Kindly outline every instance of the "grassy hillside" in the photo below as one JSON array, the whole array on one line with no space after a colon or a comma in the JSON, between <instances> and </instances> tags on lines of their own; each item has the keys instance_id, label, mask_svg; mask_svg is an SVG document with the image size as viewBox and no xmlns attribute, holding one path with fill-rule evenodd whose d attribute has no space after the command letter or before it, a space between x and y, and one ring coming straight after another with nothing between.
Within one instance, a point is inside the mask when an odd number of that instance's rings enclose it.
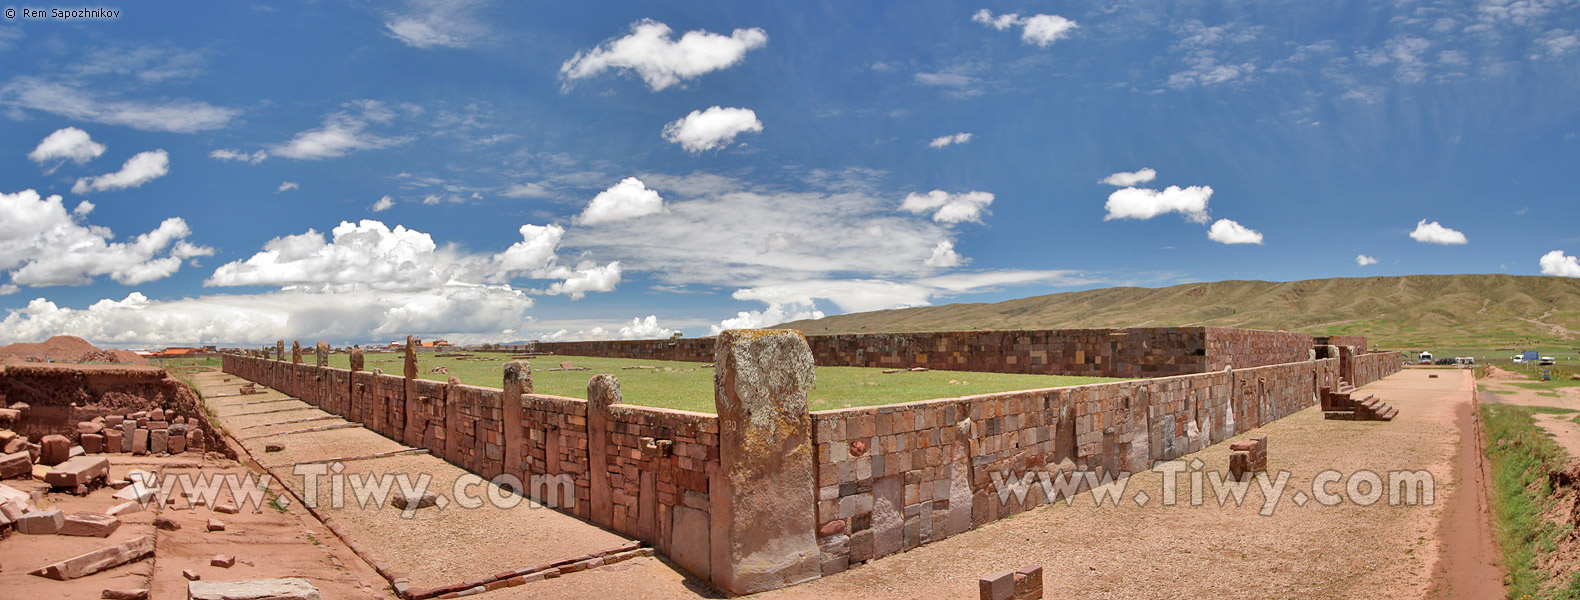
<instances>
[{"instance_id":1,"label":"grassy hillside","mask_svg":"<svg viewBox=\"0 0 1580 600\"><path fill-rule=\"evenodd\" d=\"M1287 282L1237 281L1186 284L1157 289L1124 287L1045 295L995 303L960 304L857 313L782 324L809 333L891 332L992 329L1181 326L1218 326L1299 331L1320 335L1346 334L1365 335L1385 347L1412 348L1431 346L1492 347L1537 344L1580 347L1580 279L1505 275L1418 276L1328 279Z\"/></svg>"}]
</instances>

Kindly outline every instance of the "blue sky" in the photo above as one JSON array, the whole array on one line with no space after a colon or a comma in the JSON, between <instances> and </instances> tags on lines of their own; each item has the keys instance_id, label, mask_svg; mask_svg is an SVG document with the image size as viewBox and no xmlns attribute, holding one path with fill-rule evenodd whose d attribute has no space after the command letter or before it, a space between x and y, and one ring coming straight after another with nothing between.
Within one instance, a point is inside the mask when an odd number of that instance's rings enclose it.
<instances>
[{"instance_id":1,"label":"blue sky","mask_svg":"<svg viewBox=\"0 0 1580 600\"><path fill-rule=\"evenodd\" d=\"M1052 2L610 3L414 2L104 4L116 16L59 19L18 14L0 25L0 338L18 341L69 333L117 347L207 342L257 345L280 337L348 343L395 339L409 333L465 341L690 335L824 314L952 302L982 302L1107 286L1443 273L1500 273L1580 277L1576 190L1580 183L1580 2L1565 0L1454 2Z\"/></svg>"}]
</instances>

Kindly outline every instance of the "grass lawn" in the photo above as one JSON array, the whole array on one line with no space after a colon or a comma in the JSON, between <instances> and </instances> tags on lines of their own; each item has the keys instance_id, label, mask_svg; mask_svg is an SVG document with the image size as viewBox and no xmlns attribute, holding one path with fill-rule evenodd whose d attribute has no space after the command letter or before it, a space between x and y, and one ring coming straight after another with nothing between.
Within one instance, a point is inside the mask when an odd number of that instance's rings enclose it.
<instances>
[{"instance_id":1,"label":"grass lawn","mask_svg":"<svg viewBox=\"0 0 1580 600\"><path fill-rule=\"evenodd\" d=\"M817 384L809 399L811 411L887 404L988 393L1120 381L1110 378L941 371L884 373L878 368L816 367ZM535 393L585 399L587 382L594 374L611 373L619 376L624 403L714 413L713 370L702 363L545 355L531 360ZM453 375L466 384L498 388L502 385L502 365L510 359L504 354L480 353L475 356L500 360L462 360L458 358L437 358L430 354L418 354L420 378L442 381ZM402 354L366 354L364 368L399 375L402 371ZM349 354L331 354L330 367L349 368ZM565 361L590 370L548 371ZM621 369L630 366L652 366L656 369ZM432 373L436 367L444 367L449 373Z\"/></svg>"}]
</instances>

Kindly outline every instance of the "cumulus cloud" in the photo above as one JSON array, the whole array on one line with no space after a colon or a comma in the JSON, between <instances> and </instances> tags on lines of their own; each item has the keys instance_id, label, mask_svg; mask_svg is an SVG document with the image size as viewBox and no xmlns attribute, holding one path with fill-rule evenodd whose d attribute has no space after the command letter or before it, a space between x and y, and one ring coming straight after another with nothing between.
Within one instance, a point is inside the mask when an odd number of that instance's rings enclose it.
<instances>
[{"instance_id":1,"label":"cumulus cloud","mask_svg":"<svg viewBox=\"0 0 1580 600\"><path fill-rule=\"evenodd\" d=\"M389 15L384 24L387 34L409 46L422 49L437 48L466 48L473 40L487 35L488 29L473 14L473 2L449 0L414 0L406 2L402 10Z\"/></svg>"},{"instance_id":2,"label":"cumulus cloud","mask_svg":"<svg viewBox=\"0 0 1580 600\"><path fill-rule=\"evenodd\" d=\"M636 72L654 92L713 71L724 69L742 62L747 52L764 46L769 38L761 28L737 29L728 36L697 30L687 32L677 41L671 38L672 28L649 18L633 24L629 35L606 42L591 50L578 52L560 68L561 77L568 81L590 78L612 69L628 69Z\"/></svg>"},{"instance_id":3,"label":"cumulus cloud","mask_svg":"<svg viewBox=\"0 0 1580 600\"><path fill-rule=\"evenodd\" d=\"M1136 185L1149 182L1155 179L1157 174L1155 170L1150 168L1143 168L1133 172L1117 172L1109 175L1098 182L1100 183L1120 187L1132 187Z\"/></svg>"},{"instance_id":4,"label":"cumulus cloud","mask_svg":"<svg viewBox=\"0 0 1580 600\"><path fill-rule=\"evenodd\" d=\"M949 240L942 240L934 248L930 257L924 263L927 267L943 268L947 268L959 266L964 263L962 257L955 251L953 242Z\"/></svg>"},{"instance_id":5,"label":"cumulus cloud","mask_svg":"<svg viewBox=\"0 0 1580 600\"><path fill-rule=\"evenodd\" d=\"M135 291L121 300L103 299L84 309L65 308L42 297L31 301L24 309L12 310L0 324L0 338L21 341L40 341L54 335L75 335L100 345L138 346L204 343L247 345L271 344L275 339L325 339L337 344L385 340L409 334L447 339L459 343L499 341L501 335L510 336L528 319L526 311L534 302L522 292L505 286L448 285L433 289L395 292L366 290L338 293L317 293L301 290L287 290L249 295L217 295L154 301Z\"/></svg>"},{"instance_id":6,"label":"cumulus cloud","mask_svg":"<svg viewBox=\"0 0 1580 600\"><path fill-rule=\"evenodd\" d=\"M1562 250L1554 250L1541 257L1539 261L1541 272L1545 275L1580 278L1580 257L1566 255Z\"/></svg>"},{"instance_id":7,"label":"cumulus cloud","mask_svg":"<svg viewBox=\"0 0 1580 600\"><path fill-rule=\"evenodd\" d=\"M391 208L394 206L394 202L391 196L385 195L368 208L373 212L382 212Z\"/></svg>"},{"instance_id":8,"label":"cumulus cloud","mask_svg":"<svg viewBox=\"0 0 1580 600\"><path fill-rule=\"evenodd\" d=\"M189 100L173 99L150 101L106 99L75 84L24 76L15 78L0 88L0 104L45 112L76 120L130 127L138 130L189 133L218 129L226 126L240 111Z\"/></svg>"},{"instance_id":9,"label":"cumulus cloud","mask_svg":"<svg viewBox=\"0 0 1580 600\"><path fill-rule=\"evenodd\" d=\"M138 153L125 162L120 171L93 177L78 179L72 188L72 193L79 194L138 187L147 182L165 175L169 172L169 156L163 149Z\"/></svg>"},{"instance_id":10,"label":"cumulus cloud","mask_svg":"<svg viewBox=\"0 0 1580 600\"><path fill-rule=\"evenodd\" d=\"M565 232L564 228L558 225L543 226L528 224L520 227L518 231L523 240L514 244L495 257L498 269L506 277L537 272L554 262L557 249Z\"/></svg>"},{"instance_id":11,"label":"cumulus cloud","mask_svg":"<svg viewBox=\"0 0 1580 600\"><path fill-rule=\"evenodd\" d=\"M567 295L573 301L583 299L588 292L606 292L613 291L621 281L622 272L619 261L614 261L605 265L600 266L590 262L583 262L574 270L564 267L560 267L547 272L549 276L565 280L552 284L543 292L549 295Z\"/></svg>"},{"instance_id":12,"label":"cumulus cloud","mask_svg":"<svg viewBox=\"0 0 1580 600\"><path fill-rule=\"evenodd\" d=\"M1459 245L1467 243L1467 238L1463 233L1443 226L1436 221L1429 222L1423 218L1418 224L1417 228L1409 234L1411 238L1419 242L1446 245Z\"/></svg>"},{"instance_id":13,"label":"cumulus cloud","mask_svg":"<svg viewBox=\"0 0 1580 600\"><path fill-rule=\"evenodd\" d=\"M299 183L292 181L284 181L279 185L277 189L277 193L286 191L299 189Z\"/></svg>"},{"instance_id":14,"label":"cumulus cloud","mask_svg":"<svg viewBox=\"0 0 1580 600\"><path fill-rule=\"evenodd\" d=\"M96 277L104 275L121 284L136 285L162 279L176 273L186 259L213 254L213 250L184 241L192 233L185 221L178 217L167 218L156 229L125 242L111 242L115 234L106 227L88 225L82 221L93 208L91 203L81 203L72 214L68 214L58 194L44 198L31 189L12 194L0 194L0 213L7 217L0 220L0 271L9 272L11 283L36 287L60 285L87 285Z\"/></svg>"},{"instance_id":15,"label":"cumulus cloud","mask_svg":"<svg viewBox=\"0 0 1580 600\"><path fill-rule=\"evenodd\" d=\"M340 157L359 151L385 148L406 143L410 139L403 137L385 137L366 131L373 123L388 124L397 116L397 112L378 100L361 100L345 104L345 109L329 114L321 127L297 133L290 141L272 147L273 154L300 160L317 160Z\"/></svg>"},{"instance_id":16,"label":"cumulus cloud","mask_svg":"<svg viewBox=\"0 0 1580 600\"><path fill-rule=\"evenodd\" d=\"M1161 191L1151 189L1128 187L1115 191L1109 197L1105 205L1107 213L1103 220L1124 219L1135 219L1144 220L1172 212L1180 213L1190 222L1203 223L1208 222L1207 207L1213 191L1210 186L1191 186L1183 189L1176 186L1170 186Z\"/></svg>"},{"instance_id":17,"label":"cumulus cloud","mask_svg":"<svg viewBox=\"0 0 1580 600\"><path fill-rule=\"evenodd\" d=\"M78 164L83 164L103 154L107 148L104 144L93 141L88 133L74 127L67 127L58 130L45 137L36 148L27 155L30 160L41 165L57 160L57 165L68 161Z\"/></svg>"},{"instance_id":18,"label":"cumulus cloud","mask_svg":"<svg viewBox=\"0 0 1580 600\"><path fill-rule=\"evenodd\" d=\"M989 9L982 9L972 15L972 21L986 25L997 30L1002 31L1018 26L1022 28L1021 38L1024 43L1046 48L1055 42L1069 37L1078 26L1075 22L1059 15L1039 14L1024 18L1014 13L994 16Z\"/></svg>"},{"instance_id":19,"label":"cumulus cloud","mask_svg":"<svg viewBox=\"0 0 1580 600\"><path fill-rule=\"evenodd\" d=\"M228 162L244 162L250 164L258 164L268 157L267 151L259 150L250 154L240 151L232 149L217 149L210 152L209 157Z\"/></svg>"},{"instance_id":20,"label":"cumulus cloud","mask_svg":"<svg viewBox=\"0 0 1580 600\"><path fill-rule=\"evenodd\" d=\"M663 139L678 144L692 154L729 146L740 133L760 133L764 126L752 110L744 108L724 108L714 106L701 111L693 111L686 116L663 127Z\"/></svg>"},{"instance_id":21,"label":"cumulus cloud","mask_svg":"<svg viewBox=\"0 0 1580 600\"><path fill-rule=\"evenodd\" d=\"M1235 221L1228 219L1219 219L1209 228L1208 239L1225 244L1263 244L1263 234L1242 225Z\"/></svg>"},{"instance_id":22,"label":"cumulus cloud","mask_svg":"<svg viewBox=\"0 0 1580 600\"><path fill-rule=\"evenodd\" d=\"M1355 260L1358 266L1363 267L1373 265L1379 262L1377 258L1363 254L1358 254Z\"/></svg>"},{"instance_id":23,"label":"cumulus cloud","mask_svg":"<svg viewBox=\"0 0 1580 600\"><path fill-rule=\"evenodd\" d=\"M635 177L628 177L594 197L578 218L579 224L590 225L622 221L662 212L664 209L663 200L657 191L648 189L642 181Z\"/></svg>"},{"instance_id":24,"label":"cumulus cloud","mask_svg":"<svg viewBox=\"0 0 1580 600\"><path fill-rule=\"evenodd\" d=\"M635 317L628 323L618 327L609 327L597 326L572 332L567 329L561 329L551 333L541 335L537 339L541 341L570 341L624 339L661 339L671 337L677 330L661 327L655 314L644 317Z\"/></svg>"},{"instance_id":25,"label":"cumulus cloud","mask_svg":"<svg viewBox=\"0 0 1580 600\"><path fill-rule=\"evenodd\" d=\"M920 214L932 212L934 220L941 223L980 222L980 217L995 198L994 194L980 191L972 191L959 194L952 194L939 190L934 190L925 194L911 193L902 201L901 209L910 212Z\"/></svg>"},{"instance_id":26,"label":"cumulus cloud","mask_svg":"<svg viewBox=\"0 0 1580 600\"><path fill-rule=\"evenodd\" d=\"M929 142L929 146L933 148L943 148L951 145L968 143L974 137L972 133L963 132L957 134L941 136L933 139Z\"/></svg>"}]
</instances>

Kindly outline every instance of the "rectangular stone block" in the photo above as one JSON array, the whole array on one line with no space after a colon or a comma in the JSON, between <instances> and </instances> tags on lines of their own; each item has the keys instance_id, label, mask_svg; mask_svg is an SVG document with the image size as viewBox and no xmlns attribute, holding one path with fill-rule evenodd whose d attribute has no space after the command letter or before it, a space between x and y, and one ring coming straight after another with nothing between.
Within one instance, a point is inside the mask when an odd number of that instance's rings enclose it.
<instances>
[{"instance_id":1,"label":"rectangular stone block","mask_svg":"<svg viewBox=\"0 0 1580 600\"><path fill-rule=\"evenodd\" d=\"M9 454L0 455L0 479L26 478L30 476L33 464L29 452L23 451Z\"/></svg>"},{"instance_id":2,"label":"rectangular stone block","mask_svg":"<svg viewBox=\"0 0 1580 600\"><path fill-rule=\"evenodd\" d=\"M125 453L132 453L133 445L135 438L135 433L137 429L135 419L129 418L121 424L122 442L120 452Z\"/></svg>"},{"instance_id":3,"label":"rectangular stone block","mask_svg":"<svg viewBox=\"0 0 1580 600\"><path fill-rule=\"evenodd\" d=\"M109 473L109 462L107 458L100 457L81 456L75 457L56 466L47 473L44 478L45 483L57 488L75 488L79 486L89 486L106 483Z\"/></svg>"},{"instance_id":4,"label":"rectangular stone block","mask_svg":"<svg viewBox=\"0 0 1580 600\"><path fill-rule=\"evenodd\" d=\"M142 428L136 428L133 433L131 452L136 455L145 455L149 453L149 446L150 434L149 430Z\"/></svg>"},{"instance_id":5,"label":"rectangular stone block","mask_svg":"<svg viewBox=\"0 0 1580 600\"><path fill-rule=\"evenodd\" d=\"M121 525L121 521L114 516L100 513L86 512L78 512L65 517L64 523L59 531L59 535L90 537L108 537Z\"/></svg>"},{"instance_id":6,"label":"rectangular stone block","mask_svg":"<svg viewBox=\"0 0 1580 600\"><path fill-rule=\"evenodd\" d=\"M168 453L169 430L165 429L152 429L149 433L149 452L152 454L163 454Z\"/></svg>"},{"instance_id":7,"label":"rectangular stone block","mask_svg":"<svg viewBox=\"0 0 1580 600\"><path fill-rule=\"evenodd\" d=\"M32 571L33 575L64 581L89 575L151 556L154 550L153 540L152 536L143 536L91 552Z\"/></svg>"},{"instance_id":8,"label":"rectangular stone block","mask_svg":"<svg viewBox=\"0 0 1580 600\"><path fill-rule=\"evenodd\" d=\"M103 444L104 438L102 434L92 433L86 433L79 436L79 442L85 453L90 454L97 454L103 452Z\"/></svg>"},{"instance_id":9,"label":"rectangular stone block","mask_svg":"<svg viewBox=\"0 0 1580 600\"><path fill-rule=\"evenodd\" d=\"M321 600L320 591L307 580L299 578L285 578L281 579L264 579L229 581L191 581L188 585L188 600Z\"/></svg>"},{"instance_id":10,"label":"rectangular stone block","mask_svg":"<svg viewBox=\"0 0 1580 600\"><path fill-rule=\"evenodd\" d=\"M23 515L17 522L17 529L19 533L31 535L52 535L58 533L65 523L65 515L61 510L56 509L41 511L37 511Z\"/></svg>"}]
</instances>

